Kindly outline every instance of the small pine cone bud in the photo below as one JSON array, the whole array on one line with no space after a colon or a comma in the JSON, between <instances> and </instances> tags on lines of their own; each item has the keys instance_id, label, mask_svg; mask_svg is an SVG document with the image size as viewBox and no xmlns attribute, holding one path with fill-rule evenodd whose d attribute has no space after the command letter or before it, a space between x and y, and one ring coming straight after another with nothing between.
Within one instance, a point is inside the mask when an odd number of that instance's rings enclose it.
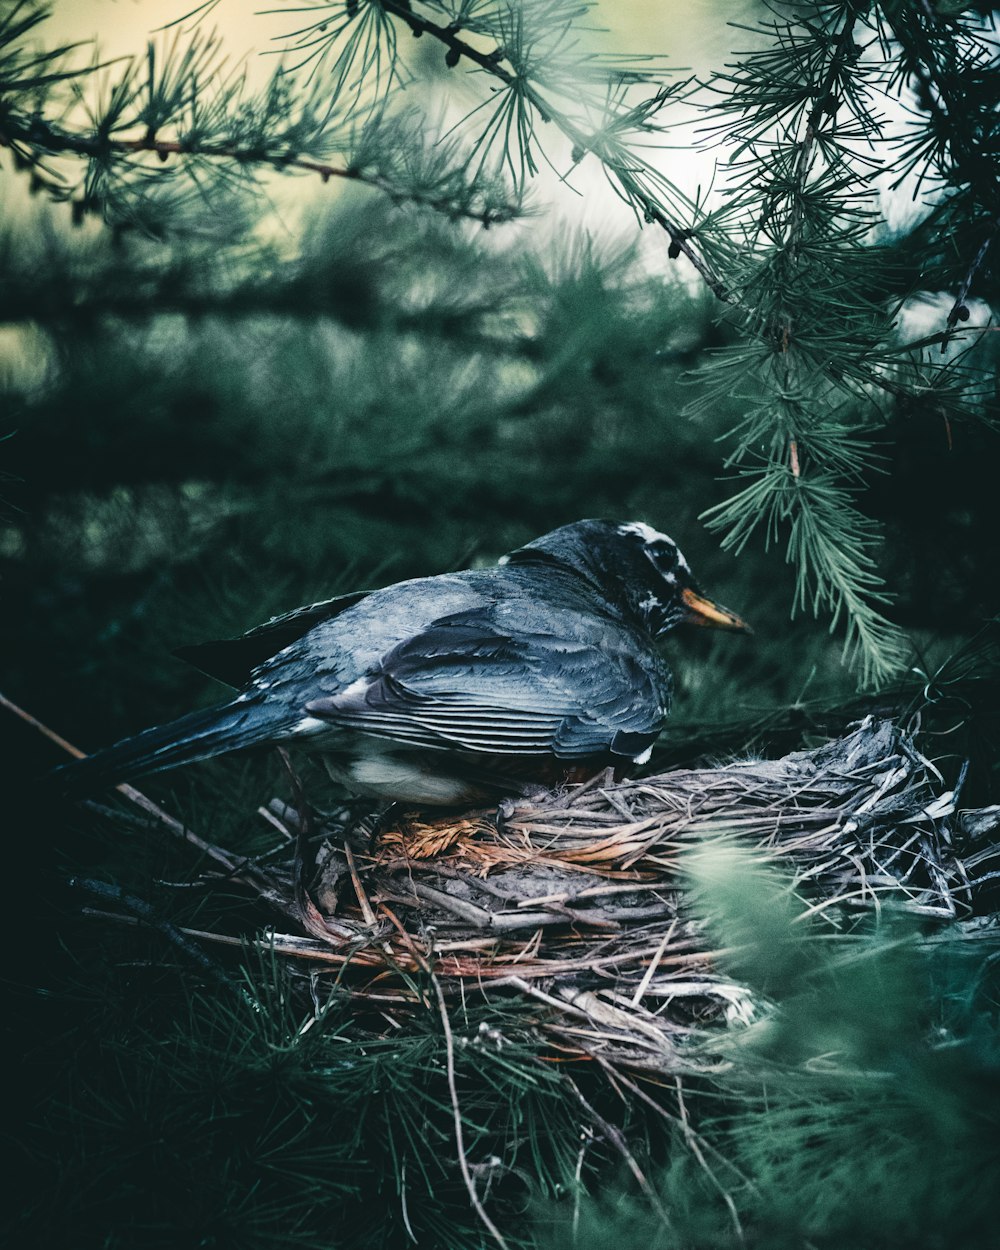
<instances>
[{"instance_id":1,"label":"small pine cone bud","mask_svg":"<svg viewBox=\"0 0 1000 1250\"><path fill-rule=\"evenodd\" d=\"M961 303L956 310L956 315L959 320L964 322L969 320L970 316L970 309L965 305Z\"/></svg>"},{"instance_id":2,"label":"small pine cone bud","mask_svg":"<svg viewBox=\"0 0 1000 1250\"><path fill-rule=\"evenodd\" d=\"M356 17L359 9L359 0L346 0L345 7L346 15L348 19L352 19Z\"/></svg>"},{"instance_id":3,"label":"small pine cone bud","mask_svg":"<svg viewBox=\"0 0 1000 1250\"><path fill-rule=\"evenodd\" d=\"M74 200L71 204L71 218L73 226L78 227L82 225L86 214L86 203L82 200Z\"/></svg>"},{"instance_id":4,"label":"small pine cone bud","mask_svg":"<svg viewBox=\"0 0 1000 1250\"><path fill-rule=\"evenodd\" d=\"M582 160L585 155L585 149L578 145L574 145L571 155L571 159L574 164L578 164Z\"/></svg>"},{"instance_id":5,"label":"small pine cone bud","mask_svg":"<svg viewBox=\"0 0 1000 1250\"><path fill-rule=\"evenodd\" d=\"M448 49L445 58L445 63L448 68L453 68L458 65L461 57L461 50L457 47L453 46Z\"/></svg>"},{"instance_id":6,"label":"small pine cone bud","mask_svg":"<svg viewBox=\"0 0 1000 1250\"><path fill-rule=\"evenodd\" d=\"M164 149L157 149L157 156L161 163L167 163L169 156L169 152Z\"/></svg>"},{"instance_id":7,"label":"small pine cone bud","mask_svg":"<svg viewBox=\"0 0 1000 1250\"><path fill-rule=\"evenodd\" d=\"M668 257L673 260L678 258L681 253L681 244L679 240L675 238L672 238L668 250Z\"/></svg>"}]
</instances>

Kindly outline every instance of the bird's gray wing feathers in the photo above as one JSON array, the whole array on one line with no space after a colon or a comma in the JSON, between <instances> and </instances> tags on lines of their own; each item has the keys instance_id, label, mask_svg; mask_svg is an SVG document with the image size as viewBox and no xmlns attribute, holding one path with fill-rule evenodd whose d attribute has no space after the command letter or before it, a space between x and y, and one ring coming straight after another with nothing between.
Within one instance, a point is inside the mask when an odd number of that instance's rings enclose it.
<instances>
[{"instance_id":1,"label":"bird's gray wing feathers","mask_svg":"<svg viewBox=\"0 0 1000 1250\"><path fill-rule=\"evenodd\" d=\"M306 712L337 725L416 746L507 755L553 755L570 760L610 754L633 758L652 744L660 730L669 697L668 679L662 667L634 646L618 645L606 634L568 639L564 633L518 635L463 613L442 620L388 652L377 669L332 696L308 702Z\"/></svg>"},{"instance_id":2,"label":"bird's gray wing feathers","mask_svg":"<svg viewBox=\"0 0 1000 1250\"><path fill-rule=\"evenodd\" d=\"M238 637L185 646L173 651L174 655L190 663L205 674L236 688L242 688L256 668L302 637L315 626L336 616L365 599L371 591L359 591L312 604L273 618Z\"/></svg>"}]
</instances>

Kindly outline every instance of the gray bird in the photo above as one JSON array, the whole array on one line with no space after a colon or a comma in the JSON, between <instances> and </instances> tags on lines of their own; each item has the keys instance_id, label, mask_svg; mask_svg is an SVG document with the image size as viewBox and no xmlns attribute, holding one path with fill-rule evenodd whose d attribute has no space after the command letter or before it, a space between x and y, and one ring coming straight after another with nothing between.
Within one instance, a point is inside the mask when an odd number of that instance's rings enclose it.
<instances>
[{"instance_id":1,"label":"gray bird","mask_svg":"<svg viewBox=\"0 0 1000 1250\"><path fill-rule=\"evenodd\" d=\"M229 702L147 730L55 771L65 793L81 793L248 747L292 743L320 753L330 775L356 793L423 806L460 805L518 792L527 785L590 775L609 765L624 769L647 761L670 708L672 680L654 641L680 622L746 631L743 620L702 596L676 543L643 523L586 520L566 525L502 557L499 566L404 581L379 590L348 594L277 617L238 638L181 648L177 654L240 692Z\"/></svg>"}]
</instances>

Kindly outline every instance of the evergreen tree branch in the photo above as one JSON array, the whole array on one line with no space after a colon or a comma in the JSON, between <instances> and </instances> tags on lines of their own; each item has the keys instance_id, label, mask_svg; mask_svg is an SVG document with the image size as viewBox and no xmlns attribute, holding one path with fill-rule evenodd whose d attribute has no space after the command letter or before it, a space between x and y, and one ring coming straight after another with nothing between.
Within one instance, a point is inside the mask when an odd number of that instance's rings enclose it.
<instances>
[{"instance_id":1,"label":"evergreen tree branch","mask_svg":"<svg viewBox=\"0 0 1000 1250\"><path fill-rule=\"evenodd\" d=\"M522 213L520 201L498 177L468 177L457 142L429 146L409 115L368 108L362 121L357 103L347 110L339 92L332 98L321 84L304 85L280 69L259 92L247 91L245 74L228 72L215 36L174 37L167 45L150 44L145 59L127 59L121 71L99 64L77 68L65 48L39 53L25 50L24 40L44 18L47 12L28 3L14 7L21 19L0 20L0 143L13 151L16 165L31 170L33 190L44 189L57 200L74 197L50 162L67 156L88 162L74 206L74 221L87 211L100 211L118 225L140 216L144 204L156 214L155 197L163 201L167 216L174 207L162 194L179 183L175 170L185 175L187 190L204 200L223 192L240 192L257 169L271 169L360 182L377 189L397 202L407 201L486 225L509 221ZM156 176L145 158L155 155L166 168ZM76 120L82 111L90 121L85 127ZM206 176L205 161L218 167ZM345 159L329 160L331 150Z\"/></svg>"},{"instance_id":2,"label":"evergreen tree branch","mask_svg":"<svg viewBox=\"0 0 1000 1250\"><path fill-rule=\"evenodd\" d=\"M477 207L461 204L454 197L404 188L385 175L353 165L339 166L312 160L292 152L268 153L256 147L242 147L233 142L202 143L195 139L165 141L152 134L130 139L68 132L36 118L26 125L19 125L8 118L5 129L0 130L0 147L9 147L26 166L33 169L42 164L44 157L71 155L104 162L116 156L125 157L154 154L165 164L171 156L199 157L232 162L242 169L256 165L282 170L296 170L317 175L324 184L335 178L358 182L381 191L395 201L404 200L486 225L509 222L520 214L519 206L512 202L505 205ZM59 184L52 182L45 184L54 191Z\"/></svg>"},{"instance_id":3,"label":"evergreen tree branch","mask_svg":"<svg viewBox=\"0 0 1000 1250\"><path fill-rule=\"evenodd\" d=\"M944 17L926 0L913 5L887 4L885 14L900 47L899 70L894 79L902 87L909 79L916 83L917 104L927 119L916 131L899 142L904 157L896 186L920 167L918 186L932 174L939 186L947 187L952 204L971 233L980 221L984 228L982 241L962 276L956 275L957 295L948 314L942 352L946 350L952 330L969 316L965 301L1000 227L1000 92L996 86L1000 70L995 43L991 43L983 19L960 13Z\"/></svg>"},{"instance_id":4,"label":"evergreen tree branch","mask_svg":"<svg viewBox=\"0 0 1000 1250\"><path fill-rule=\"evenodd\" d=\"M986 41L974 37L986 32L969 28L967 18L960 14L945 21L926 0L918 0L917 5L886 4L886 17L901 48L899 77L912 76L918 84L918 102L931 120L922 138L909 141L911 167L922 158L935 166L944 180L954 185L965 182L992 192L991 199L1000 191L1000 174L995 153L982 140L992 137L988 126L983 130L997 91L983 96L979 90L984 75L992 76L996 71L995 50L991 51Z\"/></svg>"},{"instance_id":5,"label":"evergreen tree branch","mask_svg":"<svg viewBox=\"0 0 1000 1250\"><path fill-rule=\"evenodd\" d=\"M815 103L807 116L804 136L800 141L792 172L792 178L797 194L793 202L793 214L787 244L793 252L804 225L803 196L824 117L831 118L830 129L839 104L835 94L835 88L850 64L856 61L859 50L854 42L854 34L859 15L857 9L852 5L838 35L825 73L815 92Z\"/></svg>"},{"instance_id":6,"label":"evergreen tree branch","mask_svg":"<svg viewBox=\"0 0 1000 1250\"><path fill-rule=\"evenodd\" d=\"M772 44L742 60L723 80L729 133L742 159L722 213L727 230L741 233L745 244L737 313L747 340L716 365L715 398L738 391L754 397L742 424L733 433L736 446L727 463L737 468L744 483L736 494L704 514L711 528L724 530L724 545L738 550L761 528L768 546L787 533L786 557L797 572L796 606L846 624L845 655L860 657L865 680L878 681L891 676L907 655L902 636L882 613L886 600L874 561L880 538L878 527L859 512L855 501L864 475L875 467L873 454L852 426L872 403L872 389L906 391L876 360L891 323L884 310L868 299L856 276L863 257L871 264L869 192L857 175L853 134L879 136L881 126L868 107L866 73L859 69L858 24L871 6L849 2L817 5L808 17L795 10L787 23L771 26Z\"/></svg>"},{"instance_id":7,"label":"evergreen tree branch","mask_svg":"<svg viewBox=\"0 0 1000 1250\"><path fill-rule=\"evenodd\" d=\"M452 69L464 58L499 81L510 91L517 90L543 121L554 124L573 145L574 161L578 162L587 152L595 155L622 190L624 197L648 223L658 225L670 239L669 253L672 259L683 254L695 268L713 294L721 301L730 302L732 297L724 282L696 247L694 235L667 211L634 171L636 161L625 162L608 151L601 135L593 135L553 105L529 79L504 67L505 49L499 46L486 54L458 36L456 25L443 26L416 12L409 0L374 0L386 11L405 24L417 38L427 34L447 48L446 63Z\"/></svg>"},{"instance_id":8,"label":"evergreen tree branch","mask_svg":"<svg viewBox=\"0 0 1000 1250\"><path fill-rule=\"evenodd\" d=\"M245 989L230 978L219 964L210 957L177 926L161 917L151 905L118 885L87 878L70 878L67 883L71 887L85 892L105 902L115 903L123 907L142 923L157 931L208 977L211 982L237 996L254 1010L260 1010L260 1005Z\"/></svg>"},{"instance_id":9,"label":"evergreen tree branch","mask_svg":"<svg viewBox=\"0 0 1000 1250\"><path fill-rule=\"evenodd\" d=\"M941 337L941 354L945 353L953 333L959 322L967 320L969 313L966 302L975 277L986 260L988 251L1000 232L1000 216L998 216L974 256L960 284L956 298L948 314L945 331Z\"/></svg>"}]
</instances>

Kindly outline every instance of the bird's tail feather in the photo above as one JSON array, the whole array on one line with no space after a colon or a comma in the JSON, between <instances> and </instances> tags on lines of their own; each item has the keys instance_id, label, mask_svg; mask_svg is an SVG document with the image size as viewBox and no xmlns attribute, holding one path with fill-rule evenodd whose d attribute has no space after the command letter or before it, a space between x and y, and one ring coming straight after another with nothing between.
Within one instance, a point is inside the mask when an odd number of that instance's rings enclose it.
<instances>
[{"instance_id":1,"label":"bird's tail feather","mask_svg":"<svg viewBox=\"0 0 1000 1250\"><path fill-rule=\"evenodd\" d=\"M118 784L127 779L203 760L269 739L279 730L288 713L255 700L237 701L190 713L163 725L152 727L81 759L58 768L50 775L64 796L81 795Z\"/></svg>"}]
</instances>

